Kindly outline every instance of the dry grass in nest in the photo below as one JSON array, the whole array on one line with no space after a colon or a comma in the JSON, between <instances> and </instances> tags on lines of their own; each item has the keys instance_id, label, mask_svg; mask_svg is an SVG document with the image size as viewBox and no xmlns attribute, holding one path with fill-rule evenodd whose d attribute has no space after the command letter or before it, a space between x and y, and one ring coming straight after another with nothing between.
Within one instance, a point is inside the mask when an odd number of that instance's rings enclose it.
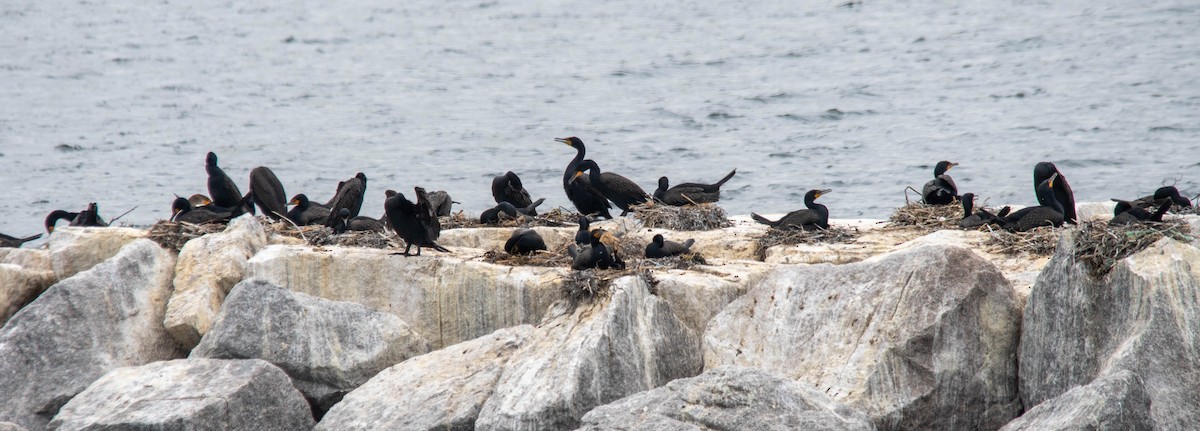
<instances>
[{"instance_id":1,"label":"dry grass in nest","mask_svg":"<svg viewBox=\"0 0 1200 431\"><path fill-rule=\"evenodd\" d=\"M1146 248L1163 237L1168 237L1181 241L1191 241L1195 239L1191 234L1191 229L1188 224L1176 221L1115 226L1110 226L1105 222L1094 221L1081 224L1074 238L1075 257L1084 263L1093 277L1099 278L1107 275L1119 261Z\"/></svg>"},{"instance_id":2,"label":"dry grass in nest","mask_svg":"<svg viewBox=\"0 0 1200 431\"><path fill-rule=\"evenodd\" d=\"M897 209L889 218L889 227L915 227L922 230L958 229L957 223L962 217L962 207L954 205L927 205L920 203L910 203Z\"/></svg>"},{"instance_id":3,"label":"dry grass in nest","mask_svg":"<svg viewBox=\"0 0 1200 431\"><path fill-rule=\"evenodd\" d=\"M268 235L274 234L301 239L311 246L340 246L385 249L391 245L391 238L386 232L362 231L350 231L340 234L334 234L331 228L321 225L315 225L297 226L281 220L272 222L264 222Z\"/></svg>"},{"instance_id":4,"label":"dry grass in nest","mask_svg":"<svg viewBox=\"0 0 1200 431\"><path fill-rule=\"evenodd\" d=\"M176 253L178 253L187 241L211 233L222 232L226 226L222 224L195 224L184 222L175 222L164 220L152 225L148 233L148 237L163 247Z\"/></svg>"},{"instance_id":5,"label":"dry grass in nest","mask_svg":"<svg viewBox=\"0 0 1200 431\"><path fill-rule=\"evenodd\" d=\"M612 281L618 278L631 275L640 277L649 285L651 294L657 294L656 289L657 281L648 269L636 270L627 270L603 270L593 269L573 271L563 280L562 289L563 294L570 300L573 305L581 302L607 298L611 296L610 286Z\"/></svg>"},{"instance_id":6,"label":"dry grass in nest","mask_svg":"<svg viewBox=\"0 0 1200 431\"><path fill-rule=\"evenodd\" d=\"M783 229L769 228L765 234L757 239L757 247L760 260L765 258L766 250L770 247L784 245L827 243L853 243L860 235L860 231L854 227L847 228L831 225L829 229L808 231L800 229Z\"/></svg>"},{"instance_id":7,"label":"dry grass in nest","mask_svg":"<svg viewBox=\"0 0 1200 431\"><path fill-rule=\"evenodd\" d=\"M679 231L713 230L732 226L724 210L713 204L705 204L682 206L675 206L649 202L645 204L633 206L635 218L648 228L661 228Z\"/></svg>"},{"instance_id":8,"label":"dry grass in nest","mask_svg":"<svg viewBox=\"0 0 1200 431\"><path fill-rule=\"evenodd\" d=\"M513 255L501 250L493 250L485 252L482 261L490 263L509 266L565 267L563 268L569 268L573 262L566 250L568 245L565 243L560 246L546 251L537 252L531 255Z\"/></svg>"},{"instance_id":9,"label":"dry grass in nest","mask_svg":"<svg viewBox=\"0 0 1200 431\"><path fill-rule=\"evenodd\" d=\"M984 243L990 253L1017 255L1046 256L1053 254L1056 248L1060 232L1059 228L1047 226L1037 228L1024 232L1010 232L1005 230L985 228L989 230L989 237Z\"/></svg>"},{"instance_id":10,"label":"dry grass in nest","mask_svg":"<svg viewBox=\"0 0 1200 431\"><path fill-rule=\"evenodd\" d=\"M531 220L509 219L505 218L496 224L488 224L480 223L478 216L469 216L463 211L458 211L449 216L439 218L442 229L482 228L491 227L532 227L536 226L557 227L572 225L577 223L579 215L561 207L557 207L540 214Z\"/></svg>"}]
</instances>

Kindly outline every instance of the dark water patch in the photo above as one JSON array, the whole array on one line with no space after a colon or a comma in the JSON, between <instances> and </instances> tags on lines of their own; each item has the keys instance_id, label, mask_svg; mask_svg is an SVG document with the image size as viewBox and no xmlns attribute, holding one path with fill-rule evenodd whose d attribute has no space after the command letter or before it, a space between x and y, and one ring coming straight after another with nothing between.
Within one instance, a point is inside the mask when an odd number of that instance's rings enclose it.
<instances>
[{"instance_id":1,"label":"dark water patch","mask_svg":"<svg viewBox=\"0 0 1200 431\"><path fill-rule=\"evenodd\" d=\"M611 72L610 75L616 77L625 77L648 78L652 76L651 73L643 71L637 71L626 69L618 69L618 70Z\"/></svg>"},{"instance_id":2,"label":"dark water patch","mask_svg":"<svg viewBox=\"0 0 1200 431\"><path fill-rule=\"evenodd\" d=\"M796 121L804 123L811 123L816 121L808 117L802 115L794 114L788 113L790 114L781 114L776 116L777 118L781 118L783 119Z\"/></svg>"},{"instance_id":3,"label":"dark water patch","mask_svg":"<svg viewBox=\"0 0 1200 431\"><path fill-rule=\"evenodd\" d=\"M1018 126L1011 129L1016 130L1028 130L1042 132L1050 131L1052 129L1048 128L1039 126L1028 125L1030 126Z\"/></svg>"},{"instance_id":4,"label":"dark water patch","mask_svg":"<svg viewBox=\"0 0 1200 431\"><path fill-rule=\"evenodd\" d=\"M1168 126L1156 126L1148 128L1148 132L1184 132L1189 130L1179 125L1170 125Z\"/></svg>"},{"instance_id":5,"label":"dark water patch","mask_svg":"<svg viewBox=\"0 0 1200 431\"><path fill-rule=\"evenodd\" d=\"M160 90L172 92L201 93L205 91L201 88L192 86L185 84L168 84L170 85L165 85L159 88Z\"/></svg>"},{"instance_id":6,"label":"dark water patch","mask_svg":"<svg viewBox=\"0 0 1200 431\"><path fill-rule=\"evenodd\" d=\"M60 144L55 147L55 149L61 152L75 152L84 150L84 148L80 145L64 144Z\"/></svg>"},{"instance_id":7,"label":"dark water patch","mask_svg":"<svg viewBox=\"0 0 1200 431\"><path fill-rule=\"evenodd\" d=\"M762 103L767 103L777 101L782 101L794 97L792 94L784 92L780 92L775 94L755 96L745 99L747 100Z\"/></svg>"},{"instance_id":8,"label":"dark water patch","mask_svg":"<svg viewBox=\"0 0 1200 431\"><path fill-rule=\"evenodd\" d=\"M990 95L991 98L996 99L1009 99L1007 98L1021 99L1038 95L1041 95L1045 93L1043 89L1035 87L1034 89L1027 91L1019 91L1015 93L1006 95L994 94Z\"/></svg>"},{"instance_id":9,"label":"dark water patch","mask_svg":"<svg viewBox=\"0 0 1200 431\"><path fill-rule=\"evenodd\" d=\"M846 114L842 111L838 109L834 108L826 111L820 115L820 118L833 121L841 120Z\"/></svg>"},{"instance_id":10,"label":"dark water patch","mask_svg":"<svg viewBox=\"0 0 1200 431\"><path fill-rule=\"evenodd\" d=\"M31 68L23 66L11 64L0 64L0 70L7 71L27 71Z\"/></svg>"},{"instance_id":11,"label":"dark water patch","mask_svg":"<svg viewBox=\"0 0 1200 431\"><path fill-rule=\"evenodd\" d=\"M44 78L55 80L82 80L87 78L104 76L99 72L91 70L86 70L70 74L62 75L45 75Z\"/></svg>"},{"instance_id":12,"label":"dark water patch","mask_svg":"<svg viewBox=\"0 0 1200 431\"><path fill-rule=\"evenodd\" d=\"M725 112L713 112L708 115L707 118L713 120L726 120L739 118L743 118L743 116L730 114Z\"/></svg>"},{"instance_id":13,"label":"dark water patch","mask_svg":"<svg viewBox=\"0 0 1200 431\"><path fill-rule=\"evenodd\" d=\"M1054 161L1055 165L1059 167L1086 168L1084 167L1106 167L1119 166L1123 163L1119 160L1109 159L1064 159L1059 161ZM1070 178L1069 174L1066 175Z\"/></svg>"},{"instance_id":14,"label":"dark water patch","mask_svg":"<svg viewBox=\"0 0 1200 431\"><path fill-rule=\"evenodd\" d=\"M998 47L1001 51L1008 52L1019 52L1031 49L1039 48L1043 46L1045 41L1041 36L1035 36L1022 39L1018 41L1007 41L998 45Z\"/></svg>"}]
</instances>

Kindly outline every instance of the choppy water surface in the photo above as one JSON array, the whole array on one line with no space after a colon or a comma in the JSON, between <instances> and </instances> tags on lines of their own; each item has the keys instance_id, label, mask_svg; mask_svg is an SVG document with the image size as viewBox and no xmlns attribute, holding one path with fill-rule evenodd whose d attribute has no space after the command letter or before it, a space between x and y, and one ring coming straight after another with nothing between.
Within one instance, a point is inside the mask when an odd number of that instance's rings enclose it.
<instances>
[{"instance_id":1,"label":"choppy water surface","mask_svg":"<svg viewBox=\"0 0 1200 431\"><path fill-rule=\"evenodd\" d=\"M336 183L362 170L370 179L364 213L382 214L383 189L409 192L414 185L447 190L472 214L491 206L490 178L509 169L518 172L534 195L548 197L547 206L569 206L559 182L573 151L552 138L579 135L602 168L624 174L651 192L659 175L682 181L714 181L736 166L738 174L726 187L722 204L730 213L783 212L799 208L804 190L833 188L824 200L835 218L884 217L904 202L903 187L925 183L936 160L961 162L953 173L960 187L998 203L1032 204L1031 165L1040 160L1054 160L1070 179L1080 202L1146 194L1167 180L1194 196L1200 187L1200 4L1194 1L1098 1L864 2L840 7L840 1L796 2L491 1L189 2L10 0L0 4L0 233L25 234L41 231L42 218L54 208L77 210L96 200L107 218L137 206L122 222L144 225L168 216L172 195L206 192L203 159L210 149L245 191L249 169L264 164L278 173L290 195L301 191L321 202L332 196Z\"/></svg>"}]
</instances>

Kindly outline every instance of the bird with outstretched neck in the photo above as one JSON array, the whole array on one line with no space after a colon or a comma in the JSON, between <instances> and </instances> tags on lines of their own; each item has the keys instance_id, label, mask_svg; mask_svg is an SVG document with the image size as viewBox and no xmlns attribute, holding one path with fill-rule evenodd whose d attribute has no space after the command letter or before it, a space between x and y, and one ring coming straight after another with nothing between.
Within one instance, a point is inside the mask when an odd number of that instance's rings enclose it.
<instances>
[{"instance_id":1,"label":"bird with outstretched neck","mask_svg":"<svg viewBox=\"0 0 1200 431\"><path fill-rule=\"evenodd\" d=\"M591 184L589 178L577 174L579 164L583 161L586 155L586 148L582 140L576 137L556 138L555 140L576 149L577 154L568 164L564 172L563 181L564 190L567 196L581 214L589 216L593 215L609 219L613 218L609 211L611 206L604 194Z\"/></svg>"}]
</instances>

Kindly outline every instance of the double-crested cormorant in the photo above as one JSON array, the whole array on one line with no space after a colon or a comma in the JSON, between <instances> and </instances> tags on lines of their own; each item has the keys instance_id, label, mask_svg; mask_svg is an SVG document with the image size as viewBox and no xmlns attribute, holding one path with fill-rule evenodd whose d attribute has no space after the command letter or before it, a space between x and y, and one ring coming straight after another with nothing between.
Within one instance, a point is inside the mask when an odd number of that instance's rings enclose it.
<instances>
[{"instance_id":1,"label":"double-crested cormorant","mask_svg":"<svg viewBox=\"0 0 1200 431\"><path fill-rule=\"evenodd\" d=\"M41 233L35 235L23 238L18 238L3 234L0 234L0 248L17 248L26 242L32 241L42 237Z\"/></svg>"},{"instance_id":2,"label":"double-crested cormorant","mask_svg":"<svg viewBox=\"0 0 1200 431\"><path fill-rule=\"evenodd\" d=\"M1072 190L1064 175L1060 172L1054 164L1050 162L1040 162L1035 165L1033 174L1034 178L1035 194L1037 193L1036 188L1044 181L1048 179L1054 174L1058 174L1057 179L1053 183L1053 195L1058 204L1062 207L1062 211L1064 222L1074 224L1077 222L1075 203ZM1049 204L1039 195L1038 199L1040 204L1044 206Z\"/></svg>"},{"instance_id":3,"label":"double-crested cormorant","mask_svg":"<svg viewBox=\"0 0 1200 431\"><path fill-rule=\"evenodd\" d=\"M591 185L589 177L576 175L579 164L583 161L586 154L586 147L578 137L554 139L576 149L578 154L569 162L564 173L563 182L564 191L580 213L584 215L594 215L610 219L613 218L609 212L610 205L606 197L595 187Z\"/></svg>"},{"instance_id":4,"label":"double-crested cormorant","mask_svg":"<svg viewBox=\"0 0 1200 431\"><path fill-rule=\"evenodd\" d=\"M306 225L323 224L327 222L331 215L330 209L318 203L311 202L305 194L296 194L289 203L294 207L287 212L287 218L297 225L302 226Z\"/></svg>"},{"instance_id":5,"label":"double-crested cormorant","mask_svg":"<svg viewBox=\"0 0 1200 431\"><path fill-rule=\"evenodd\" d=\"M631 211L631 206L647 202L651 197L638 185L624 176L610 172L602 172L597 164L592 160L583 160L576 168L578 177L584 171L590 171L589 179L592 186L601 192L605 197L622 210L622 217Z\"/></svg>"},{"instance_id":6,"label":"double-crested cormorant","mask_svg":"<svg viewBox=\"0 0 1200 431\"><path fill-rule=\"evenodd\" d=\"M225 208L230 208L238 206L243 196L234 182L218 165L218 159L215 153L209 152L207 155L205 168L208 175L207 183L209 194L214 205Z\"/></svg>"},{"instance_id":7,"label":"double-crested cormorant","mask_svg":"<svg viewBox=\"0 0 1200 431\"><path fill-rule=\"evenodd\" d=\"M47 231L52 234L56 224L59 220L65 219L69 221L69 226L74 226L75 220L79 218L79 213L74 213L63 210L53 210L46 218L44 224Z\"/></svg>"},{"instance_id":8,"label":"double-crested cormorant","mask_svg":"<svg viewBox=\"0 0 1200 431\"><path fill-rule=\"evenodd\" d=\"M271 220L278 220L287 214L287 198L282 184L270 168L260 166L253 169L250 173L250 191L254 194L254 198L259 209Z\"/></svg>"},{"instance_id":9,"label":"double-crested cormorant","mask_svg":"<svg viewBox=\"0 0 1200 431\"><path fill-rule=\"evenodd\" d=\"M1131 202L1132 205L1143 209L1150 209L1160 207L1163 201L1169 200L1176 206L1183 208L1191 208L1193 205L1190 199L1181 195L1178 189L1172 185L1158 188L1153 195L1142 197Z\"/></svg>"},{"instance_id":10,"label":"double-crested cormorant","mask_svg":"<svg viewBox=\"0 0 1200 431\"><path fill-rule=\"evenodd\" d=\"M999 215L993 214L989 211L981 208L973 212L974 199L975 195L972 193L961 194L961 200L964 213L963 217L958 223L959 228L974 228L989 224L1000 224L1001 218L1006 216L1009 211L1009 207L1005 207L1000 210Z\"/></svg>"},{"instance_id":11,"label":"double-crested cormorant","mask_svg":"<svg viewBox=\"0 0 1200 431\"><path fill-rule=\"evenodd\" d=\"M452 204L457 203L453 201L448 193L444 191L439 190L437 191L429 192L427 193L430 204L435 210L436 215L440 217L445 216L450 216L452 211Z\"/></svg>"},{"instance_id":12,"label":"double-crested cormorant","mask_svg":"<svg viewBox=\"0 0 1200 431\"><path fill-rule=\"evenodd\" d=\"M513 255L520 254L532 254L540 250L548 250L544 240L536 231L526 228L520 228L515 230L505 244L503 249L508 253Z\"/></svg>"},{"instance_id":13,"label":"double-crested cormorant","mask_svg":"<svg viewBox=\"0 0 1200 431\"><path fill-rule=\"evenodd\" d=\"M819 190L814 189L807 192L804 198L804 202L807 209L793 211L787 214L777 221L771 221L755 213L751 214L752 218L759 223L765 224L777 229L799 229L808 230L827 229L829 213L826 206L816 203L815 199L831 192L831 189Z\"/></svg>"},{"instance_id":14,"label":"double-crested cormorant","mask_svg":"<svg viewBox=\"0 0 1200 431\"><path fill-rule=\"evenodd\" d=\"M331 200L330 209L331 214L338 214L342 208L350 209L351 217L358 216L364 197L367 184L367 179L364 173L359 172L355 177L341 183L333 199ZM331 227L337 222L337 217L332 217L326 221L325 225Z\"/></svg>"},{"instance_id":15,"label":"double-crested cormorant","mask_svg":"<svg viewBox=\"0 0 1200 431\"><path fill-rule=\"evenodd\" d=\"M515 206L508 202L500 202L498 205L482 212L480 218L480 223L487 224L496 224L506 217L512 219L523 219L522 215Z\"/></svg>"},{"instance_id":16,"label":"double-crested cormorant","mask_svg":"<svg viewBox=\"0 0 1200 431\"><path fill-rule=\"evenodd\" d=\"M63 210L56 210L47 215L44 223L48 233L53 233L57 222L64 219L69 220L69 226L78 227L106 227L108 225L98 213L98 206L95 202L91 202L85 210L77 213L68 212Z\"/></svg>"},{"instance_id":17,"label":"double-crested cormorant","mask_svg":"<svg viewBox=\"0 0 1200 431\"><path fill-rule=\"evenodd\" d=\"M689 251L691 246L695 243L695 239L689 239L682 243L671 241L666 241L662 234L656 234L653 238L651 243L646 246L645 253L645 258L661 258L679 255Z\"/></svg>"},{"instance_id":18,"label":"double-crested cormorant","mask_svg":"<svg viewBox=\"0 0 1200 431\"><path fill-rule=\"evenodd\" d=\"M589 245L581 247L573 244L568 246L568 255L573 258L572 269L581 270L594 268L605 269L613 268L620 269L624 267L615 260L610 248L601 241L606 231L602 229L595 229L589 235Z\"/></svg>"},{"instance_id":19,"label":"double-crested cormorant","mask_svg":"<svg viewBox=\"0 0 1200 431\"><path fill-rule=\"evenodd\" d=\"M956 185L953 180L946 172L958 164L947 161L941 161L936 164L934 171L934 179L929 181L923 186L922 193L922 197L925 204L930 205L945 205L953 203L958 194Z\"/></svg>"},{"instance_id":20,"label":"double-crested cormorant","mask_svg":"<svg viewBox=\"0 0 1200 431\"><path fill-rule=\"evenodd\" d=\"M411 256L410 250L415 244L417 248L416 256L420 256L422 247L429 247L442 252L450 252L435 242L440 234L440 225L434 211L430 206L424 189L416 186L414 190L417 200L415 204L407 199L402 193L394 193L385 200L385 211L390 226L406 243L404 256Z\"/></svg>"},{"instance_id":21,"label":"double-crested cormorant","mask_svg":"<svg viewBox=\"0 0 1200 431\"><path fill-rule=\"evenodd\" d=\"M1035 189L1040 205L1024 208L1010 214L1004 218L1002 223L1005 228L1011 231L1024 232L1038 227L1049 226L1060 227L1064 221L1063 212L1064 208L1057 200L1054 190L1056 181L1060 176L1055 172L1048 178L1040 183Z\"/></svg>"},{"instance_id":22,"label":"double-crested cormorant","mask_svg":"<svg viewBox=\"0 0 1200 431\"><path fill-rule=\"evenodd\" d=\"M1135 205L1131 202L1117 199L1112 199L1117 203L1114 209L1114 217L1109 221L1108 225L1124 225L1135 224L1143 222L1162 222L1163 217L1175 202L1170 199L1163 199L1159 202L1159 206L1153 214L1148 211Z\"/></svg>"},{"instance_id":23,"label":"double-crested cormorant","mask_svg":"<svg viewBox=\"0 0 1200 431\"><path fill-rule=\"evenodd\" d=\"M589 244L591 240L590 230L590 222L586 216L580 216L578 222L578 230L574 238L574 243L581 245Z\"/></svg>"},{"instance_id":24,"label":"double-crested cormorant","mask_svg":"<svg viewBox=\"0 0 1200 431\"><path fill-rule=\"evenodd\" d=\"M185 222L195 224L218 223L226 223L232 219L245 213L245 206L240 204L232 208L222 208L212 205L193 207L191 203L186 198L178 197L173 201L171 221L180 222ZM252 194L248 194L246 198L246 204L254 205L248 201L252 198Z\"/></svg>"},{"instance_id":25,"label":"double-crested cormorant","mask_svg":"<svg viewBox=\"0 0 1200 431\"><path fill-rule=\"evenodd\" d=\"M211 199L206 196L202 194L193 194L187 199L193 208L201 206L210 205L213 203Z\"/></svg>"},{"instance_id":26,"label":"double-crested cormorant","mask_svg":"<svg viewBox=\"0 0 1200 431\"><path fill-rule=\"evenodd\" d=\"M668 205L679 206L704 203L713 203L718 201L720 197L720 187L736 174L736 168L715 184L685 183L670 187L668 178L664 176L658 180L658 187L653 196L657 200Z\"/></svg>"},{"instance_id":27,"label":"double-crested cormorant","mask_svg":"<svg viewBox=\"0 0 1200 431\"><path fill-rule=\"evenodd\" d=\"M514 172L508 171L503 175L497 176L493 179L492 186L492 193L496 203L504 202L508 202L519 208L529 206L532 202L532 198L528 191L524 188L520 179Z\"/></svg>"}]
</instances>

